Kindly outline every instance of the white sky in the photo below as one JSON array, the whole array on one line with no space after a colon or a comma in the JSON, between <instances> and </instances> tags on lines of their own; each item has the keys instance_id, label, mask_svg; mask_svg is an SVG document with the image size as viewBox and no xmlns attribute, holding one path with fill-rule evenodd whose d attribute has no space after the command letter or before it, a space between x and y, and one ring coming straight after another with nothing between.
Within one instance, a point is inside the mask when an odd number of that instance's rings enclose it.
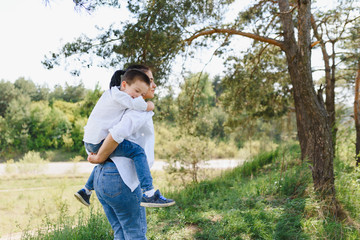
<instances>
[{"instance_id":1,"label":"white sky","mask_svg":"<svg viewBox=\"0 0 360 240\"><path fill-rule=\"evenodd\" d=\"M80 77L73 77L62 66L49 70L45 69L41 63L45 55L51 51L56 52L65 43L71 41L82 33L89 35L96 34L95 25L105 27L116 21L119 21L119 16L126 18L126 11L117 9L105 8L100 9L91 14L84 12L75 12L73 1L69 0L51 0L51 6L45 6L42 0L31 1L27 0L8 0L1 2L0 13L0 79L13 82L20 77L24 77L33 81L39 85L46 85L51 88L58 84L64 86L66 81L69 85L78 84L82 81L86 88L93 89L98 81L102 89L107 89L109 81L115 69L109 69L92 67L88 70L82 70ZM201 50L188 66L192 67L187 69L194 72L201 71L209 60L212 52ZM221 59L214 58L206 67L205 71L210 73L212 76L222 72L224 68ZM179 73L183 62L180 60L175 63L175 72ZM249 42L244 38L240 38L242 42Z\"/></svg>"},{"instance_id":2,"label":"white sky","mask_svg":"<svg viewBox=\"0 0 360 240\"><path fill-rule=\"evenodd\" d=\"M102 26L106 26L119 19L117 15L120 15L120 10L110 9L103 9L90 15L84 11L79 13L74 10L74 3L70 0L51 0L51 5L46 7L42 0L33 1L25 0L13 0L9 1L2 1L0 9L0 30L1 34L0 43L0 79L13 82L20 77L24 77L31 80L40 85L46 84L51 88L57 84L64 86L65 82L72 84L78 84L82 80L86 88L94 89L96 82L99 82L103 89L107 88L113 69L106 69L94 67L87 71L84 71L80 77L72 77L62 66L49 70L45 69L41 63L45 55L51 51L55 52L65 43L71 41L82 33L89 34L96 34L95 25Z\"/></svg>"},{"instance_id":3,"label":"white sky","mask_svg":"<svg viewBox=\"0 0 360 240\"><path fill-rule=\"evenodd\" d=\"M111 77L115 69L109 69L94 67L87 69L82 69L80 77L75 77L69 74L62 65L51 70L48 70L40 63L49 52L56 52L65 42L70 42L82 33L89 35L98 33L94 26L101 26L105 27L114 22L119 21L119 16L126 18L126 11L108 8L101 8L90 15L84 11L78 12L74 10L74 3L70 0L50 0L50 6L46 6L41 0L32 1L26 0L1 1L0 14L0 79L7 81L13 82L20 77L25 77L25 79L30 79L38 85L46 85L52 89L57 84L64 86L66 82L71 85L79 84L82 80L86 88L93 89L98 81L102 89L107 89ZM201 71L210 57L208 53L199 51L199 55L208 57L204 60L198 59L200 64L191 70L197 71ZM216 60L211 62L222 72L221 64L216 64ZM210 64L206 69L215 70ZM180 71L182 63L177 66L178 72Z\"/></svg>"}]
</instances>

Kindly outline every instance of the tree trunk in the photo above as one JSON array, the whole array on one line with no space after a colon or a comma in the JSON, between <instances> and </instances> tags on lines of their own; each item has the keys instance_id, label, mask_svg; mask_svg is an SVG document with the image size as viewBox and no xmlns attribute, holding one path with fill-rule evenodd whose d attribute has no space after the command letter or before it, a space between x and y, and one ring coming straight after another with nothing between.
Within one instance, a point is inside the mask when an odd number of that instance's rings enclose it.
<instances>
[{"instance_id":1,"label":"tree trunk","mask_svg":"<svg viewBox=\"0 0 360 240\"><path fill-rule=\"evenodd\" d=\"M313 84L311 69L311 39L310 34L311 0L298 0L298 42L296 42L294 31L294 27L288 0L279 0L280 15L284 34L284 49L287 59L289 72L293 87L293 92L300 145L302 152L302 156L311 161L312 165L312 173L315 190L319 192L324 196L335 196L333 162L333 148L331 130L328 121L328 116L323 101L316 95Z\"/></svg>"},{"instance_id":2,"label":"tree trunk","mask_svg":"<svg viewBox=\"0 0 360 240\"><path fill-rule=\"evenodd\" d=\"M324 62L325 70L325 91L326 97L325 104L327 112L329 116L329 123L332 131L333 145L333 154L335 155L336 138L337 130L336 123L335 100L335 50L334 48L335 42L332 42L332 66L330 66L330 57L328 53L326 48L326 44L323 40L318 32L316 23L314 18L312 16L311 20L312 28L314 32L314 35L320 43L320 47L321 49Z\"/></svg>"},{"instance_id":3,"label":"tree trunk","mask_svg":"<svg viewBox=\"0 0 360 240\"><path fill-rule=\"evenodd\" d=\"M334 156L335 154L336 139L337 129L336 123L335 96L335 72L336 68L335 59L335 42L332 42L332 58L331 75L330 77L326 79L326 109L328 113L329 117L329 123L331 128L332 134L333 146Z\"/></svg>"},{"instance_id":4,"label":"tree trunk","mask_svg":"<svg viewBox=\"0 0 360 240\"><path fill-rule=\"evenodd\" d=\"M354 111L355 124L356 132L356 165L357 167L360 163L360 155L359 157L360 149L360 60L358 63L358 67L357 74L355 82L355 92Z\"/></svg>"}]
</instances>

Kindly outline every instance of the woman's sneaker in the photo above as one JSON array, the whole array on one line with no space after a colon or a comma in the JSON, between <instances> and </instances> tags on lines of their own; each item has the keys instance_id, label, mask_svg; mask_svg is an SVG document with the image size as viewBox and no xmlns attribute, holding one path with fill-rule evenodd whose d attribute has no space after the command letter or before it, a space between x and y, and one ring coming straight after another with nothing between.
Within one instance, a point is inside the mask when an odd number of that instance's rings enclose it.
<instances>
[{"instance_id":1,"label":"woman's sneaker","mask_svg":"<svg viewBox=\"0 0 360 240\"><path fill-rule=\"evenodd\" d=\"M89 205L90 207L90 200L91 194L89 195L87 194L85 189L82 189L80 190L73 195L76 197L77 201L78 200L83 204L88 207Z\"/></svg>"},{"instance_id":2,"label":"woman's sneaker","mask_svg":"<svg viewBox=\"0 0 360 240\"><path fill-rule=\"evenodd\" d=\"M140 205L144 207L166 207L171 206L175 204L175 201L171 199L168 199L162 196L159 190L157 190L152 197L148 197L145 195L143 195Z\"/></svg>"}]
</instances>

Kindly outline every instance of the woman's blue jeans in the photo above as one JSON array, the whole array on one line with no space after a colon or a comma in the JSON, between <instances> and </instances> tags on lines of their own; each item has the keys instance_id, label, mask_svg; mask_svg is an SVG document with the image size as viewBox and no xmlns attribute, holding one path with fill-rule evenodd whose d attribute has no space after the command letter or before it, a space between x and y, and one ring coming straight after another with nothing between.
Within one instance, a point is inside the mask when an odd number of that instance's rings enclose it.
<instances>
[{"instance_id":1,"label":"woman's blue jeans","mask_svg":"<svg viewBox=\"0 0 360 240\"><path fill-rule=\"evenodd\" d=\"M114 163L110 161L107 161L94 167L94 187L98 198L103 207L108 220L109 221L114 232L114 240L146 240L147 223L146 222L146 215L144 207L139 206L142 196L142 192L139 186L132 192L123 181Z\"/></svg>"},{"instance_id":2,"label":"woman's blue jeans","mask_svg":"<svg viewBox=\"0 0 360 240\"><path fill-rule=\"evenodd\" d=\"M147 160L146 155L142 147L141 147L135 143L125 140L121 142L110 156L110 158L116 156L126 157L132 159L134 162L137 175L140 182L141 190L146 191L153 189L153 181L150 170ZM93 144L85 143L85 148L90 152L97 153L103 142L103 141L98 144ZM94 190L94 186L93 182L94 176L94 170L93 170L85 185L88 190Z\"/></svg>"}]
</instances>

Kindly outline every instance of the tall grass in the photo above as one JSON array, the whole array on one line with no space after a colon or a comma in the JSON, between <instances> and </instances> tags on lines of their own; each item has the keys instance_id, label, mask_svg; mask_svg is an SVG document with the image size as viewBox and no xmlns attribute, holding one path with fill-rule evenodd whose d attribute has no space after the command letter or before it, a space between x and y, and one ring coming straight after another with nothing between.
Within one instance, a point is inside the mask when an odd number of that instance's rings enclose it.
<instances>
[{"instance_id":1,"label":"tall grass","mask_svg":"<svg viewBox=\"0 0 360 240\"><path fill-rule=\"evenodd\" d=\"M113 239L113 233L111 227L103 213L98 207L96 211L95 208L90 208L90 214L86 215L80 211L76 217L69 217L66 212L60 212L58 221L56 222L49 221L49 219L45 218L43 223L43 227L34 232L30 231L25 231L21 239L41 239L45 240L56 239L67 239L71 240L76 239L102 239L104 240L109 239Z\"/></svg>"},{"instance_id":2,"label":"tall grass","mask_svg":"<svg viewBox=\"0 0 360 240\"><path fill-rule=\"evenodd\" d=\"M297 145L285 146L272 151L260 154L252 160L233 170L224 172L219 176L212 179L204 180L197 184L191 183L184 188L170 191L164 194L176 200L177 204L173 207L156 209L147 209L148 230L147 239L197 239L210 240L227 239L231 240L240 239L351 239L360 239L360 235L356 224L360 220L358 210L360 200L357 182L360 177L360 172L349 166L343 161L341 171L345 171L337 180L338 197L352 219L352 224L348 221L339 221L329 213L324 212L324 202L317 197L313 190L311 172L307 163L300 160L300 150ZM38 235L42 239L111 239L111 231L102 212L92 213L88 219L80 220L75 228L69 225L62 225L48 234ZM94 230L91 226L94 221L98 227ZM85 235L86 231L91 235Z\"/></svg>"}]
</instances>

